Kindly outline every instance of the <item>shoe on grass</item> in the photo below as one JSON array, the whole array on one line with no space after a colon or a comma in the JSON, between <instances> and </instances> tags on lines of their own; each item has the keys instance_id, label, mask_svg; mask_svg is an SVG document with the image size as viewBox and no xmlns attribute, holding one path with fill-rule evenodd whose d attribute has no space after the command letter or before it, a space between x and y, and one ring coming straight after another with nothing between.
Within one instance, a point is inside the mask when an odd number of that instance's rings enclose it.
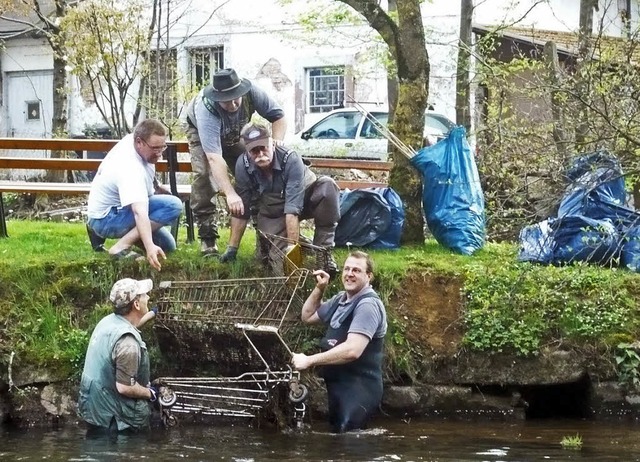
<instances>
[{"instance_id":1,"label":"shoe on grass","mask_svg":"<svg viewBox=\"0 0 640 462\"><path fill-rule=\"evenodd\" d=\"M129 249L124 249L114 254L110 254L110 258L117 260L133 260L144 259L145 257L139 253L133 250Z\"/></svg>"},{"instance_id":2,"label":"shoe on grass","mask_svg":"<svg viewBox=\"0 0 640 462\"><path fill-rule=\"evenodd\" d=\"M206 257L209 256L217 256L219 253L219 251L215 240L211 240L203 239L201 241L201 254Z\"/></svg>"}]
</instances>

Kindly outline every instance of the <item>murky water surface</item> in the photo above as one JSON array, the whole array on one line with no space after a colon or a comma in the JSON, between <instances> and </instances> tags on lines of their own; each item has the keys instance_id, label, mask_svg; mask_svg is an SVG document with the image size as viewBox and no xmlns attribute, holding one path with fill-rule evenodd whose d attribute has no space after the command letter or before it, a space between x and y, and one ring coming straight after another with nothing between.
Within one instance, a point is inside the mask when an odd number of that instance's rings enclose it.
<instances>
[{"instance_id":1,"label":"murky water surface","mask_svg":"<svg viewBox=\"0 0 640 462\"><path fill-rule=\"evenodd\" d=\"M365 432L342 435L330 435L322 422L315 422L311 429L298 432L278 432L271 430L250 428L245 425L225 426L185 426L143 435L120 436L115 440L87 438L82 427L57 431L0 431L0 461L175 461L179 460L198 461L226 460L239 462L272 460L303 461L561 461L640 461L640 423L618 422L613 423L551 420L512 423L441 421L436 420L403 422L387 420L375 423L374 428ZM583 438L583 446L581 451L562 449L559 443L563 436L578 434Z\"/></svg>"}]
</instances>

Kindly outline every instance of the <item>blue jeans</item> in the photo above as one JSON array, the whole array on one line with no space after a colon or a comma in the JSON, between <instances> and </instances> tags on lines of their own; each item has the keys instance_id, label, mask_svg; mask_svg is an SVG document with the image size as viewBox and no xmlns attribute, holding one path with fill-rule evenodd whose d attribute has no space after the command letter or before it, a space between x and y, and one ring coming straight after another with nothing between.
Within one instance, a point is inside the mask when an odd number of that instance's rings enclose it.
<instances>
[{"instance_id":1,"label":"blue jeans","mask_svg":"<svg viewBox=\"0 0 640 462\"><path fill-rule=\"evenodd\" d=\"M160 247L166 252L170 252L176 249L176 242L169 230L164 227L178 218L182 212L182 201L176 196L165 194L154 195L149 198L149 219L153 222L161 224L163 226L152 233L153 242ZM114 206L105 217L100 219L89 218L88 223L89 227L98 235L104 238L120 238L126 234L136 226L134 215L130 205L119 209Z\"/></svg>"}]
</instances>

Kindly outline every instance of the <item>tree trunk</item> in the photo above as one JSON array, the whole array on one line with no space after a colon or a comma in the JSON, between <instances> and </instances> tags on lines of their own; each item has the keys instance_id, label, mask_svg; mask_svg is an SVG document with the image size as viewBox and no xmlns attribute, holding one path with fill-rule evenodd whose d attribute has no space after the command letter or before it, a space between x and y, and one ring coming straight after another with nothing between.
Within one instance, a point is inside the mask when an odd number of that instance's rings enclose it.
<instances>
[{"instance_id":1,"label":"tree trunk","mask_svg":"<svg viewBox=\"0 0 640 462\"><path fill-rule=\"evenodd\" d=\"M160 44L161 34L160 26L156 29L156 24L162 16L162 3L157 0L153 0L152 9L152 18L148 30L148 42L151 43L155 32L156 36L155 59L152 59L152 53L150 49L145 58L142 58L142 64L148 67L149 71L141 73L140 82L137 101L133 116L132 124L134 128L139 121L143 106L142 102L146 101L147 108L153 104L145 98L150 78L151 68L155 71L155 88L159 88L158 67L162 61L163 65L167 66L167 61L160 59L161 48ZM166 30L167 37L165 39L165 43L169 43L169 26ZM167 24L168 22L168 15L170 0L167 0ZM169 54L169 47L165 50Z\"/></svg>"},{"instance_id":2,"label":"tree trunk","mask_svg":"<svg viewBox=\"0 0 640 462\"><path fill-rule=\"evenodd\" d=\"M464 126L468 132L471 127L470 92L470 56L472 33L473 0L461 0L461 10L460 31L458 53L456 88L456 123Z\"/></svg>"},{"instance_id":3,"label":"tree trunk","mask_svg":"<svg viewBox=\"0 0 640 462\"><path fill-rule=\"evenodd\" d=\"M593 10L598 8L598 0L581 0L580 5L579 28L578 59L578 63L576 71L577 79L576 92L581 96L587 92L588 81L587 83L581 69L589 62L592 51ZM575 129L576 135L576 146L579 152L582 146L586 143L588 128L588 112L586 108L580 107L579 112L578 123Z\"/></svg>"},{"instance_id":4,"label":"tree trunk","mask_svg":"<svg viewBox=\"0 0 640 462\"><path fill-rule=\"evenodd\" d=\"M398 0L398 41L399 45L396 49L396 57L399 87L393 129L403 143L417 150L422 146L424 126L424 113L428 105L429 64L419 0ZM403 200L405 208L405 226L402 239L403 243L424 244L424 223L422 205L422 184L421 177L404 156L394 149L394 166L390 174L389 185L396 190Z\"/></svg>"},{"instance_id":5,"label":"tree trunk","mask_svg":"<svg viewBox=\"0 0 640 462\"><path fill-rule=\"evenodd\" d=\"M54 138L63 138L68 136L67 128L68 114L68 74L66 68L66 63L63 58L64 54L64 46L59 44L56 39L59 32L57 25L49 25L47 37L53 53L53 92L52 99L53 107L51 131ZM60 171L48 171L46 175L46 181L59 182L63 181L64 176L64 172ZM62 0L55 1L56 9L56 18L62 18L66 13L66 2ZM61 151L51 150L51 158L60 158L64 157L65 152Z\"/></svg>"},{"instance_id":6,"label":"tree trunk","mask_svg":"<svg viewBox=\"0 0 640 462\"><path fill-rule=\"evenodd\" d=\"M550 91L552 116L554 121L553 134L554 140L563 165L567 165L568 155L568 138L565 131L565 119L561 103L559 101L560 94L558 90L560 83L560 75L561 73L557 53L557 49L555 43L550 41L545 44L544 49L544 54L547 68Z\"/></svg>"},{"instance_id":7,"label":"tree trunk","mask_svg":"<svg viewBox=\"0 0 640 462\"><path fill-rule=\"evenodd\" d=\"M365 17L368 22L381 36L389 48L389 52L396 64L398 87L398 98L394 114L394 121L390 128L403 143L417 150L421 147L424 127L424 113L428 102L429 61L425 43L424 30L420 7L421 0L396 0L397 12L397 23L379 5L378 0L338 0L350 6ZM422 190L421 179L418 173L404 156L394 148L392 152L394 164L390 174L389 185L397 191L403 201L405 210L405 225L402 238L404 244L424 244L424 223L422 209Z\"/></svg>"},{"instance_id":8,"label":"tree trunk","mask_svg":"<svg viewBox=\"0 0 640 462\"><path fill-rule=\"evenodd\" d=\"M54 48L53 79L53 96L52 133L53 138L64 138L68 136L67 131L68 90L67 79L66 64L62 58L60 52ZM46 180L53 182L63 182L64 172L49 170L46 175ZM51 150L51 158L61 158L65 156L65 151Z\"/></svg>"}]
</instances>

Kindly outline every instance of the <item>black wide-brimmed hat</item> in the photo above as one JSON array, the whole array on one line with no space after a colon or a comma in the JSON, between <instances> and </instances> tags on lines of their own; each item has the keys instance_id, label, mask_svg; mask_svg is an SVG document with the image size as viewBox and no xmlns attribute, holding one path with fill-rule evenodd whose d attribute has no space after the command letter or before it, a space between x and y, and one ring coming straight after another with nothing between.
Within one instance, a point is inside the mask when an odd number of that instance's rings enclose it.
<instances>
[{"instance_id":1,"label":"black wide-brimmed hat","mask_svg":"<svg viewBox=\"0 0 640 462\"><path fill-rule=\"evenodd\" d=\"M214 74L213 79L213 84L205 87L204 92L204 96L213 101L229 101L240 97L248 93L251 88L251 82L246 79L240 79L234 69L229 68L227 69L223 69Z\"/></svg>"}]
</instances>

